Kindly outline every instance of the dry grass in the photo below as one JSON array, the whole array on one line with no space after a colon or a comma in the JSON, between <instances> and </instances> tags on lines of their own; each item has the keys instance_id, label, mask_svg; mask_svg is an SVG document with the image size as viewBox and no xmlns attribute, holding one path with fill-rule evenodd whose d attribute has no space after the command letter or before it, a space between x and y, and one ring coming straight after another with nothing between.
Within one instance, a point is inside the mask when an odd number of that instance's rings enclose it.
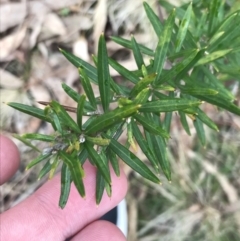
<instances>
[{"instance_id":1,"label":"dry grass","mask_svg":"<svg viewBox=\"0 0 240 241\"><path fill-rule=\"evenodd\" d=\"M138 218L139 216L138 229L134 231L137 237L135 240L148 241L162 240L166 241L211 240L232 240L236 241L240 239L240 191L240 180L238 174L240 170L240 159L239 155L240 145L240 139L239 128L229 127L223 126L218 134L208 130L208 144L206 148L201 147L199 143L192 137L188 138L184 137L182 130L177 129L177 125L175 122L170 148L171 152L169 153L172 169L173 179L171 184L165 181L163 176L163 186L161 186L142 180L139 176L135 176L140 179L136 183L135 179L131 180L131 190L129 196L133 192L145 198L137 198L138 201L135 208L138 210ZM191 140L191 146L189 146L188 140ZM147 183L148 188L144 187Z\"/></svg>"}]
</instances>

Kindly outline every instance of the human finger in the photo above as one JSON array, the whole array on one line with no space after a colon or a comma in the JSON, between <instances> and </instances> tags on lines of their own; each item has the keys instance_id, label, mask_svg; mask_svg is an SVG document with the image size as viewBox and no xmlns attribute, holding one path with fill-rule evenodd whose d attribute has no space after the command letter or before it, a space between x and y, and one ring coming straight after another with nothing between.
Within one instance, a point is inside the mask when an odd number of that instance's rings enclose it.
<instances>
[{"instance_id":1,"label":"human finger","mask_svg":"<svg viewBox=\"0 0 240 241\"><path fill-rule=\"evenodd\" d=\"M126 239L122 232L113 224L107 221L99 220L97 220L87 226L72 238L71 241L91 240L92 241L126 241Z\"/></svg>"},{"instance_id":2,"label":"human finger","mask_svg":"<svg viewBox=\"0 0 240 241\"><path fill-rule=\"evenodd\" d=\"M110 199L105 193L99 206L96 205L95 198L96 174L96 169L88 161L84 166L86 176L84 180L86 191L86 198L85 200L80 197L75 187L72 185L68 202L66 206L63 210L58 207L58 202L60 191L60 177L59 175L49 181L44 185L29 198L15 207L2 214L1 233L3 240L64 240L69 237L71 237L80 230L87 225L100 217L105 213L117 205L125 196L127 188L127 183L125 175L122 171L120 177L116 177L111 169L112 185L112 196ZM14 230L13 232L9 232L9 230Z\"/></svg>"},{"instance_id":3,"label":"human finger","mask_svg":"<svg viewBox=\"0 0 240 241\"><path fill-rule=\"evenodd\" d=\"M8 138L2 135L0 135L0 185L7 181L7 180L11 178L18 169L20 163L20 159L19 152L15 144Z\"/></svg>"}]
</instances>

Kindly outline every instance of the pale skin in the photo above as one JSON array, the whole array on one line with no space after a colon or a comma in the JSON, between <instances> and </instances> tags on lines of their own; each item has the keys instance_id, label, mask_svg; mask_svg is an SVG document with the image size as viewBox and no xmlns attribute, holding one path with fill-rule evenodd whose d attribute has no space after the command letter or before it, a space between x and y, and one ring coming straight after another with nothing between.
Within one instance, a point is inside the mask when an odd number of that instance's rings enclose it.
<instances>
[{"instance_id":1,"label":"pale skin","mask_svg":"<svg viewBox=\"0 0 240 241\"><path fill-rule=\"evenodd\" d=\"M105 193L102 200L98 208L95 202L95 184L96 180L95 172L95 168L88 163L83 166L86 174L84 181L86 192L86 200L81 198L73 185L71 188L70 196L66 206L63 210L58 207L58 202L60 190L60 176L56 175L53 179L47 182L32 195L20 204L1 214L0 219L0 240L11 241L13 240L24 241L32 240L37 241L45 240L52 241L63 241L67 239L74 241L78 240L105 241L121 241L126 240L121 231L114 225L106 221L96 220L119 203L125 196L127 189L127 183L125 175L122 171L120 177L117 177L111 169L112 185L112 195L111 200ZM4 136L0 136L0 183L1 185L9 179L17 170L19 166L20 160L18 149L11 140Z\"/></svg>"}]
</instances>

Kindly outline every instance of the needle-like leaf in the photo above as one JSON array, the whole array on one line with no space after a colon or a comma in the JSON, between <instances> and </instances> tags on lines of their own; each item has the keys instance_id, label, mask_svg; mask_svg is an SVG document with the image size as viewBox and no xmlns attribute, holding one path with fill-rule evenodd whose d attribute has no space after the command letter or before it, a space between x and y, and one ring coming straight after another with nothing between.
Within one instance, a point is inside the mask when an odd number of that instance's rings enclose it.
<instances>
[{"instance_id":1,"label":"needle-like leaf","mask_svg":"<svg viewBox=\"0 0 240 241\"><path fill-rule=\"evenodd\" d=\"M17 134L13 134L13 137L19 140L25 144L26 145L38 152L42 152L40 150L29 141L25 138L23 137L25 136L21 136Z\"/></svg>"},{"instance_id":2,"label":"needle-like leaf","mask_svg":"<svg viewBox=\"0 0 240 241\"><path fill-rule=\"evenodd\" d=\"M132 122L133 134L134 136L141 149L145 155L151 163L158 174L159 170L157 160L156 160L154 155L153 155L152 151L149 147L149 144L144 138L136 123L134 121Z\"/></svg>"},{"instance_id":3,"label":"needle-like leaf","mask_svg":"<svg viewBox=\"0 0 240 241\"><path fill-rule=\"evenodd\" d=\"M9 105L9 106L22 112L35 117L42 120L47 122L51 122L51 119L46 116L45 115L43 110L39 108L18 103L12 102L8 102L7 105Z\"/></svg>"},{"instance_id":4,"label":"needle-like leaf","mask_svg":"<svg viewBox=\"0 0 240 241\"><path fill-rule=\"evenodd\" d=\"M65 206L67 202L70 192L71 184L72 180L71 177L71 173L67 165L68 164L63 163L61 171L61 190L59 202L59 206L63 209Z\"/></svg>"},{"instance_id":5,"label":"needle-like leaf","mask_svg":"<svg viewBox=\"0 0 240 241\"><path fill-rule=\"evenodd\" d=\"M79 98L77 109L77 122L80 129L82 129L82 125L83 111L85 101L86 97L87 96L83 95Z\"/></svg>"},{"instance_id":6,"label":"needle-like leaf","mask_svg":"<svg viewBox=\"0 0 240 241\"><path fill-rule=\"evenodd\" d=\"M160 78L164 64L166 59L166 55L168 50L169 44L171 40L171 34L172 34L175 17L175 8L170 14L164 25L163 31L159 37L159 41L155 52L154 59L154 70L157 75L156 77L156 81L158 81Z\"/></svg>"},{"instance_id":7,"label":"needle-like leaf","mask_svg":"<svg viewBox=\"0 0 240 241\"><path fill-rule=\"evenodd\" d=\"M105 162L101 157L101 155L97 153L97 152L93 147L91 143L87 142L83 144L86 148L88 153L91 158L91 159L97 167L98 169L101 173L107 183L111 184L111 180L109 168L107 164Z\"/></svg>"},{"instance_id":8,"label":"needle-like leaf","mask_svg":"<svg viewBox=\"0 0 240 241\"><path fill-rule=\"evenodd\" d=\"M143 58L141 53L140 48L133 35L132 34L131 40L133 48L133 52L135 60L136 63L139 70L141 69L144 64Z\"/></svg>"},{"instance_id":9,"label":"needle-like leaf","mask_svg":"<svg viewBox=\"0 0 240 241\"><path fill-rule=\"evenodd\" d=\"M147 179L151 181L156 183L160 183L160 181L152 172L141 160L125 147L123 146L115 140L113 139L111 139L111 141L109 145L112 151L116 153L122 160L134 170ZM105 137L108 138L107 134Z\"/></svg>"},{"instance_id":10,"label":"needle-like leaf","mask_svg":"<svg viewBox=\"0 0 240 241\"><path fill-rule=\"evenodd\" d=\"M131 41L129 40L124 39L120 37L112 36L111 39L112 40L120 45L121 45L126 48L131 49L133 48L132 45ZM140 44L139 45L140 51L145 54L150 56L154 56L154 51L148 48L147 47Z\"/></svg>"},{"instance_id":11,"label":"needle-like leaf","mask_svg":"<svg viewBox=\"0 0 240 241\"><path fill-rule=\"evenodd\" d=\"M123 118L126 118L137 112L138 108L139 110L140 105L136 104L130 104L132 105L125 106L121 108L118 108L114 110L104 114L94 119L93 120L90 125L89 124L85 130L85 134L88 135L94 134L104 130L115 124L119 123L123 121Z\"/></svg>"},{"instance_id":12,"label":"needle-like leaf","mask_svg":"<svg viewBox=\"0 0 240 241\"><path fill-rule=\"evenodd\" d=\"M93 107L94 109L98 109L97 108L96 102L93 90L89 79L84 68L78 68L79 72L79 73L82 77L81 82L84 89L86 95L90 103Z\"/></svg>"},{"instance_id":13,"label":"needle-like leaf","mask_svg":"<svg viewBox=\"0 0 240 241\"><path fill-rule=\"evenodd\" d=\"M181 49L183 41L184 41L188 28L190 22L192 11L192 2L191 2L188 7L184 16L181 22L178 32L176 40L176 47L175 51L177 52Z\"/></svg>"},{"instance_id":14,"label":"needle-like leaf","mask_svg":"<svg viewBox=\"0 0 240 241\"><path fill-rule=\"evenodd\" d=\"M105 187L105 181L103 176L100 171L97 171L96 178L96 203L98 206L100 202L101 202Z\"/></svg>"},{"instance_id":15,"label":"needle-like leaf","mask_svg":"<svg viewBox=\"0 0 240 241\"><path fill-rule=\"evenodd\" d=\"M166 112L180 110L185 109L192 106L197 106L201 104L203 102L196 100L179 99L173 98L175 99L161 100L160 100L149 102L142 104L140 108L139 109L140 112Z\"/></svg>"},{"instance_id":16,"label":"needle-like leaf","mask_svg":"<svg viewBox=\"0 0 240 241\"><path fill-rule=\"evenodd\" d=\"M206 138L204 129L202 121L200 119L196 117L196 118L193 122L195 128L197 133L198 138L199 138L202 145L205 146L206 144Z\"/></svg>"},{"instance_id":17,"label":"needle-like leaf","mask_svg":"<svg viewBox=\"0 0 240 241\"><path fill-rule=\"evenodd\" d=\"M70 171L71 175L71 177L79 193L82 197L85 197L85 190L82 178L83 178L83 170L76 156L73 156L68 154L63 151L61 151L59 152L61 159L62 157L63 162L67 165Z\"/></svg>"},{"instance_id":18,"label":"needle-like leaf","mask_svg":"<svg viewBox=\"0 0 240 241\"><path fill-rule=\"evenodd\" d=\"M26 166L26 170L30 169L32 167L42 161L48 158L53 154L51 153L47 153L49 154L43 154L39 156L32 161Z\"/></svg>"},{"instance_id":19,"label":"needle-like leaf","mask_svg":"<svg viewBox=\"0 0 240 241\"><path fill-rule=\"evenodd\" d=\"M159 135L165 138L169 138L169 136L168 132L160 127L150 120L149 120L143 116L138 114L136 114L133 116L136 120L136 121L140 123L144 128L145 129L150 133L154 134L155 135Z\"/></svg>"},{"instance_id":20,"label":"needle-like leaf","mask_svg":"<svg viewBox=\"0 0 240 241\"><path fill-rule=\"evenodd\" d=\"M86 72L88 77L94 82L92 83L98 84L97 71L97 69L93 66L85 61L66 51L67 50L59 49L62 54L77 68L82 67L84 68Z\"/></svg>"},{"instance_id":21,"label":"needle-like leaf","mask_svg":"<svg viewBox=\"0 0 240 241\"><path fill-rule=\"evenodd\" d=\"M109 63L111 66L113 68L126 79L136 84L139 80L138 76L133 73L127 69L123 66L121 65L111 58L108 59Z\"/></svg>"},{"instance_id":22,"label":"needle-like leaf","mask_svg":"<svg viewBox=\"0 0 240 241\"><path fill-rule=\"evenodd\" d=\"M22 137L26 139L35 140L37 140L47 142L53 142L55 139L55 137L53 136L41 134L35 133L26 133L28 134L23 134Z\"/></svg>"},{"instance_id":23,"label":"needle-like leaf","mask_svg":"<svg viewBox=\"0 0 240 241\"><path fill-rule=\"evenodd\" d=\"M151 23L151 24L154 29L154 30L158 37L159 36L161 35L163 30L163 26L159 18L154 12L150 6L149 6L147 2L144 2L143 5L148 18Z\"/></svg>"},{"instance_id":24,"label":"needle-like leaf","mask_svg":"<svg viewBox=\"0 0 240 241\"><path fill-rule=\"evenodd\" d=\"M99 89L100 93L101 101L103 108L104 112L107 112L109 108L110 98L110 76L108 64L108 56L107 52L105 39L103 33L100 37L98 45L98 61L97 66L98 80Z\"/></svg>"},{"instance_id":25,"label":"needle-like leaf","mask_svg":"<svg viewBox=\"0 0 240 241\"><path fill-rule=\"evenodd\" d=\"M79 127L76 123L70 116L66 111L58 102L54 101L53 100L50 104L53 109L58 116L63 120L64 124L65 125L67 126L72 130L78 133L81 133L81 131Z\"/></svg>"}]
</instances>

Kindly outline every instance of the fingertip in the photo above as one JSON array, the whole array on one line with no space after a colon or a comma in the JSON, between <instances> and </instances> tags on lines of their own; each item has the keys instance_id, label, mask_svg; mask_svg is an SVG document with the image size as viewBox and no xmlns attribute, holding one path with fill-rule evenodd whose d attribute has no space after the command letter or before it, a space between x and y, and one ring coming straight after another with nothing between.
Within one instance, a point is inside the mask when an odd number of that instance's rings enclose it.
<instances>
[{"instance_id":1,"label":"fingertip","mask_svg":"<svg viewBox=\"0 0 240 241\"><path fill-rule=\"evenodd\" d=\"M99 221L95 221L90 224L83 229L70 240L73 241L84 240L99 241L126 241L126 239L123 233L113 224L107 221L101 220L97 220Z\"/></svg>"},{"instance_id":2,"label":"fingertip","mask_svg":"<svg viewBox=\"0 0 240 241\"><path fill-rule=\"evenodd\" d=\"M11 178L15 173L19 167L20 161L20 157L18 149L14 142L7 137L0 135L0 185L2 184Z\"/></svg>"}]
</instances>

